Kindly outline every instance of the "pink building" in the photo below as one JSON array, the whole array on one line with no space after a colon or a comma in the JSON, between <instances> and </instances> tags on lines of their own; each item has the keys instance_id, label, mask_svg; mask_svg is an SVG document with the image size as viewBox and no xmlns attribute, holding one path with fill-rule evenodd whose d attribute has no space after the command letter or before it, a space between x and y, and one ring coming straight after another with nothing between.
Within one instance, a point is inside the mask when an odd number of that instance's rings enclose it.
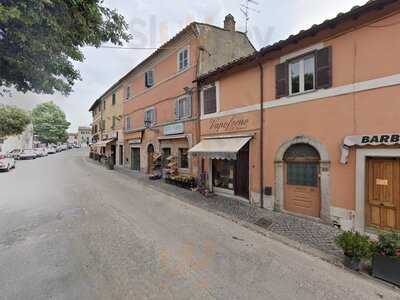
<instances>
[{"instance_id":1,"label":"pink building","mask_svg":"<svg viewBox=\"0 0 400 300\"><path fill-rule=\"evenodd\" d=\"M400 63L398 56L400 49L400 1L375 0L301 32L247 57L226 65L198 78L198 82L201 87L200 142L188 152L205 162L202 171L208 172L210 190L232 196L246 198L253 202L261 202L265 208L283 211L339 225L344 229L355 229L362 232L378 229L400 229Z\"/></svg>"}]
</instances>

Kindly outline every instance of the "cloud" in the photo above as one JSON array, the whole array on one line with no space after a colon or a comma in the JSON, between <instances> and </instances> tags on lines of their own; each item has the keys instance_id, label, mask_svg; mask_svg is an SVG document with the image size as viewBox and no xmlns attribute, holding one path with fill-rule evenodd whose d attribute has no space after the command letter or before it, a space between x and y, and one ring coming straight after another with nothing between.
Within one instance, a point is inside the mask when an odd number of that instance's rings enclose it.
<instances>
[{"instance_id":1,"label":"cloud","mask_svg":"<svg viewBox=\"0 0 400 300\"><path fill-rule=\"evenodd\" d=\"M111 8L115 8L124 15L130 26L130 30L135 37L130 46L151 47L156 47L174 35L190 22L194 20L222 26L224 16L231 12L236 18L238 28L244 31L245 25L244 19L240 11L241 0L204 0L200 1L180 0L107 0L104 4ZM11 98L7 96L0 99L0 103L12 104L29 109L42 102L53 101L64 110L71 125L70 131L76 131L78 126L91 124L91 118L88 109L97 98L123 75L150 54L154 50L124 50L87 47L83 50L86 58L84 63L75 64L80 71L83 79L74 86L74 92L68 97L64 97L60 94L48 95L23 94L14 92ZM331 1L309 0L257 0L261 3L256 7L261 13L251 12L251 18L249 22L249 36L255 46L259 48L307 28L316 23L320 23L326 19L334 17L340 12L348 11L352 6L365 4L366 0L339 0Z\"/></svg>"}]
</instances>

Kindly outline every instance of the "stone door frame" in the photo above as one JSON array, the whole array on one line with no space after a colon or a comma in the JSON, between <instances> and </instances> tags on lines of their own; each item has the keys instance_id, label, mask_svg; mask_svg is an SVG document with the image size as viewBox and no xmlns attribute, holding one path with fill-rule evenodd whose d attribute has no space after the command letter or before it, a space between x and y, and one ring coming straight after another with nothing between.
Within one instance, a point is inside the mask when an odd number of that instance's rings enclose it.
<instances>
[{"instance_id":1,"label":"stone door frame","mask_svg":"<svg viewBox=\"0 0 400 300\"><path fill-rule=\"evenodd\" d=\"M279 211L284 211L284 184L285 180L284 167L284 156L287 150L292 146L296 144L307 144L315 148L318 152L320 156L320 170L321 206L320 219L330 223L331 219L330 215L331 203L330 180L330 166L331 162L329 154L325 146L315 139L305 136L298 136L282 144L277 151L275 158L275 195L274 208Z\"/></svg>"}]
</instances>

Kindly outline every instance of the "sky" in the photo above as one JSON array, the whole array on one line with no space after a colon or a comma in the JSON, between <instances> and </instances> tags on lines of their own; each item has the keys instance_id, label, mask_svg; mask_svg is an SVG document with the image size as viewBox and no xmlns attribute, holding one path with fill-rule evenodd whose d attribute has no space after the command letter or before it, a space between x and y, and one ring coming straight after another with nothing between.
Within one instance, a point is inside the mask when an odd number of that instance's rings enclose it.
<instances>
[{"instance_id":1,"label":"sky","mask_svg":"<svg viewBox=\"0 0 400 300\"><path fill-rule=\"evenodd\" d=\"M185 0L104 0L106 7L117 9L125 18L129 25L129 31L134 37L125 47L137 47L150 49L137 50L98 48L86 47L82 49L86 60L82 63L75 63L81 74L82 80L76 83L71 94L67 98L59 94L47 95L27 94L12 92L11 96L0 96L0 103L15 105L27 109L31 109L38 104L43 102L52 101L61 107L71 125L69 132L75 132L79 126L86 126L91 124L91 115L88 110L92 103L108 89L115 82L153 52L155 48L161 45L192 21L204 22L219 26L223 26L224 17L230 13L234 16L237 22L237 30L245 31L245 19L240 9L245 0L203 0L199 1ZM248 36L257 49L278 41L309 27L322 22L326 19L335 17L338 13L350 10L353 6L366 4L367 0L336 0L332 1L310 0L255 0L259 3L251 5L250 19L248 23Z\"/></svg>"}]
</instances>

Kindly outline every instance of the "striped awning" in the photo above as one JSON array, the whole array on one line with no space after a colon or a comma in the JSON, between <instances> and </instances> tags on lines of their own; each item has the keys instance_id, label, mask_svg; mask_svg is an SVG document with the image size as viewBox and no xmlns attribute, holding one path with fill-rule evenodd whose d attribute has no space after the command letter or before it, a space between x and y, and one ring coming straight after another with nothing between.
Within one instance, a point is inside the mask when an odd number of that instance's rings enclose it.
<instances>
[{"instance_id":1,"label":"striped awning","mask_svg":"<svg viewBox=\"0 0 400 300\"><path fill-rule=\"evenodd\" d=\"M92 146L99 147L105 147L109 144L117 140L115 139L109 139L107 140L99 141Z\"/></svg>"},{"instance_id":2,"label":"striped awning","mask_svg":"<svg viewBox=\"0 0 400 300\"><path fill-rule=\"evenodd\" d=\"M218 138L214 138L206 139L202 141L191 149L188 152L192 154L213 159L220 159L237 160L237 153L253 138L248 136L247 137L239 136L241 137Z\"/></svg>"}]
</instances>

